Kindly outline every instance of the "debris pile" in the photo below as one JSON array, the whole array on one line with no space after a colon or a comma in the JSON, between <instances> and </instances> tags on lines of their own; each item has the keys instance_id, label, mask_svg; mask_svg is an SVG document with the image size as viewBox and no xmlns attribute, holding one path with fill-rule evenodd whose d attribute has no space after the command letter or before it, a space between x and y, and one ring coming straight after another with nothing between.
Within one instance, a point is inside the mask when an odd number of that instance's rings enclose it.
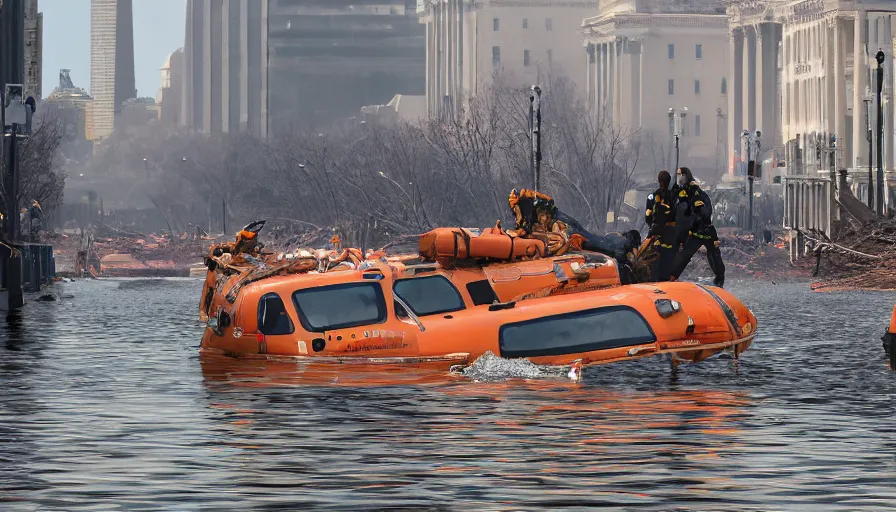
<instances>
[{"instance_id":1,"label":"debris pile","mask_svg":"<svg viewBox=\"0 0 896 512\"><path fill-rule=\"evenodd\" d=\"M727 277L742 277L765 278L780 280L808 275L807 271L793 268L790 264L788 255L782 236L771 232L770 241L759 240L751 233L735 228L718 228L720 247L725 265ZM713 275L705 255L705 250L701 248L691 261L682 277L688 280L692 280Z\"/></svg>"},{"instance_id":2,"label":"debris pile","mask_svg":"<svg viewBox=\"0 0 896 512\"><path fill-rule=\"evenodd\" d=\"M842 227L838 235L832 241L818 234L804 234L814 256L805 260L803 266L811 270L812 275L821 278L812 287L816 290L855 289L896 289L896 219L888 218L877 218L865 224L849 223Z\"/></svg>"}]
</instances>

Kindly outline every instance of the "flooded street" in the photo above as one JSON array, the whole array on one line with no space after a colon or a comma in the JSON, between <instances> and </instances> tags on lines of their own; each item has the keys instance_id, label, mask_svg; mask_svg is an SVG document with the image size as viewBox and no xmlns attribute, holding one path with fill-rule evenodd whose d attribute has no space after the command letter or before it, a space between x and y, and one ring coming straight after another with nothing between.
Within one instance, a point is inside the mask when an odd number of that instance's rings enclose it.
<instances>
[{"instance_id":1,"label":"flooded street","mask_svg":"<svg viewBox=\"0 0 896 512\"><path fill-rule=\"evenodd\" d=\"M888 371L880 340L896 299L896 293L811 294L807 286L734 280L729 288L752 309L761 323L758 339L738 364L722 358L683 368L675 379L663 358L586 369L583 384L559 380L482 383L421 370L342 375L323 368L199 359L197 350L203 326L197 321L199 279L82 281L58 286L61 302L28 304L22 321L0 326L0 510L106 510L361 509L395 507L461 510L551 509L577 505L610 505L639 510L697 509L780 510L889 509L896 498L896 375Z\"/></svg>"}]
</instances>

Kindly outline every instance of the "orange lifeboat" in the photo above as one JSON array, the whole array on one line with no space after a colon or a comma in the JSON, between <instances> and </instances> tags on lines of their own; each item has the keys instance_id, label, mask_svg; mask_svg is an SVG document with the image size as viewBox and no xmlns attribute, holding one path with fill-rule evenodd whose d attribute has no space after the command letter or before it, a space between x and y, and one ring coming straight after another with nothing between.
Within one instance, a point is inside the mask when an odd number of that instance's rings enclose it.
<instances>
[{"instance_id":1,"label":"orange lifeboat","mask_svg":"<svg viewBox=\"0 0 896 512\"><path fill-rule=\"evenodd\" d=\"M726 350L738 356L752 344L756 330L756 319L750 310L725 290L687 282L623 285L616 260L602 254L583 251L548 257L540 240L499 242L512 236L451 227L422 236L419 255L384 256L351 249L326 251L300 251L287 255L264 255L255 243L258 234L240 233L236 242L212 248L206 260L209 268L199 313L207 322L200 352L241 358L347 364L433 366L444 369L467 364L489 351L504 358L526 358L539 365L591 365L669 353L674 361L698 362Z\"/></svg>"},{"instance_id":2,"label":"orange lifeboat","mask_svg":"<svg viewBox=\"0 0 896 512\"><path fill-rule=\"evenodd\" d=\"M891 369L896 370L896 307L894 307L889 325L887 331L882 338L884 350L889 362Z\"/></svg>"}]
</instances>

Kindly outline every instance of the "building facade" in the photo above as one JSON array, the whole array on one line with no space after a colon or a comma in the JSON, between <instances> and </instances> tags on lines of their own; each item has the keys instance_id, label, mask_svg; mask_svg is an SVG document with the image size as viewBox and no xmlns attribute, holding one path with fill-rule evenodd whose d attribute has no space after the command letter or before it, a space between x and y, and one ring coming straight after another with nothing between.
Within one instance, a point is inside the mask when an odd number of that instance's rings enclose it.
<instances>
[{"instance_id":1,"label":"building facade","mask_svg":"<svg viewBox=\"0 0 896 512\"><path fill-rule=\"evenodd\" d=\"M563 76L571 80L581 93L586 87L585 64L581 58L582 45L581 30L583 19L598 12L601 2L597 0L547 0L535 3L504 0L421 0L418 4L419 21L426 26L426 98L428 115L433 118L446 113L456 113L466 99L474 96L490 85L497 73L504 82L526 87L535 84L545 84L550 78Z\"/></svg>"},{"instance_id":2,"label":"building facade","mask_svg":"<svg viewBox=\"0 0 896 512\"><path fill-rule=\"evenodd\" d=\"M93 99L91 106L92 123L94 137L101 139L108 137L114 130L116 117L121 113L123 104L126 100L136 98L133 35L133 9L131 0L91 0L90 27L91 76L90 92Z\"/></svg>"},{"instance_id":3,"label":"building facade","mask_svg":"<svg viewBox=\"0 0 896 512\"><path fill-rule=\"evenodd\" d=\"M334 122L357 117L362 106L385 104L397 95L422 95L424 91L425 49L423 27L418 24L415 13L416 0L305 0L298 2L291 0L270 0L269 39L270 57L269 68L271 115L271 128L273 132L310 128L325 128Z\"/></svg>"},{"instance_id":4,"label":"building facade","mask_svg":"<svg viewBox=\"0 0 896 512\"><path fill-rule=\"evenodd\" d=\"M31 96L37 99L42 99L42 46L43 24L43 14L39 11L38 0L25 0L25 23L24 27L25 37L24 51L25 69L25 75L24 91L25 97Z\"/></svg>"},{"instance_id":5,"label":"building facade","mask_svg":"<svg viewBox=\"0 0 896 512\"><path fill-rule=\"evenodd\" d=\"M599 15L584 20L586 51L580 59L587 64L586 89L590 114L606 125L636 133L640 141L639 170L673 169L675 115L681 115L680 164L689 167L703 178L718 176L724 164L717 156L724 153L725 133L724 120L728 110L727 70L728 46L728 20L722 0L689 0L663 4L639 0L604 1Z\"/></svg>"},{"instance_id":6,"label":"building facade","mask_svg":"<svg viewBox=\"0 0 896 512\"><path fill-rule=\"evenodd\" d=\"M183 110L182 104L184 63L184 50L180 48L170 54L160 70L160 87L157 94L156 103L159 109L159 120L164 124L170 126L182 125L181 117Z\"/></svg>"},{"instance_id":7,"label":"building facade","mask_svg":"<svg viewBox=\"0 0 896 512\"><path fill-rule=\"evenodd\" d=\"M208 133L234 133L246 131L263 138L268 134L268 0L186 0L186 32L183 53L183 72L180 123Z\"/></svg>"}]
</instances>

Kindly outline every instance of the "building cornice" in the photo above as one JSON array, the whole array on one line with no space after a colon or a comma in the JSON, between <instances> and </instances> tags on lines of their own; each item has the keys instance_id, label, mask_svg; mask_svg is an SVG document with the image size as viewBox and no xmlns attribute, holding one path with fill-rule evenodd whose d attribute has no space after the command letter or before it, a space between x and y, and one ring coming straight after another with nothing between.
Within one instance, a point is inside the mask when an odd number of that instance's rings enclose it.
<instances>
[{"instance_id":1,"label":"building cornice","mask_svg":"<svg viewBox=\"0 0 896 512\"><path fill-rule=\"evenodd\" d=\"M465 10L475 10L481 8L568 8L591 9L598 11L600 8L600 0L417 0L417 13L421 15L431 13L433 9L441 5L445 5L450 2L463 4Z\"/></svg>"},{"instance_id":2,"label":"building cornice","mask_svg":"<svg viewBox=\"0 0 896 512\"><path fill-rule=\"evenodd\" d=\"M616 13L612 14L583 19L582 25L588 35L597 36L610 35L619 30L665 28L706 28L727 29L728 19L727 15L704 14L652 14L630 13Z\"/></svg>"}]
</instances>

